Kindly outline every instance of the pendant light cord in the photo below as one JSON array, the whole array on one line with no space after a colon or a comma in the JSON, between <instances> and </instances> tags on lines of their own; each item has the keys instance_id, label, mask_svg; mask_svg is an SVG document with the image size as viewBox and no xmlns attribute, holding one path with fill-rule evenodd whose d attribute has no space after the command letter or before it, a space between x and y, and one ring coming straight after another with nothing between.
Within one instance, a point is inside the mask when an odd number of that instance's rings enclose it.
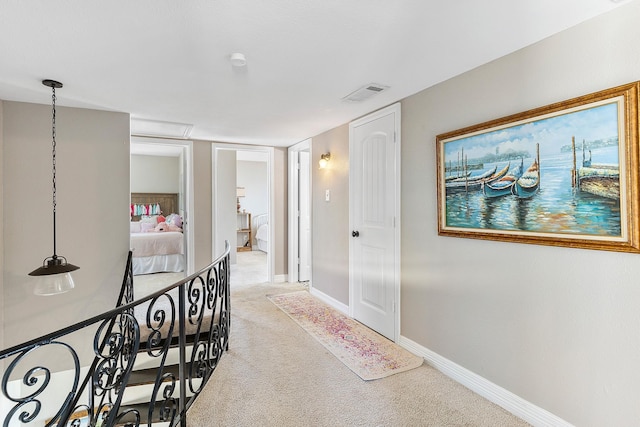
<instances>
[{"instance_id":1,"label":"pendant light cord","mask_svg":"<svg viewBox=\"0 0 640 427\"><path fill-rule=\"evenodd\" d=\"M53 258L57 259L56 248L56 180L56 104L55 106L56 101L55 86L53 86L52 89L52 190L53 212Z\"/></svg>"}]
</instances>

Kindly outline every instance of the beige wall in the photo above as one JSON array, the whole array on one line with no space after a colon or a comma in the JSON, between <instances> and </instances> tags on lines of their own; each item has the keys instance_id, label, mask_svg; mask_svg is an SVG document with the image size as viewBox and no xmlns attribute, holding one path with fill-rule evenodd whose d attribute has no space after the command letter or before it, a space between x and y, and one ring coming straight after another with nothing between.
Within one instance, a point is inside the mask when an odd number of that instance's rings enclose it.
<instances>
[{"instance_id":1,"label":"beige wall","mask_svg":"<svg viewBox=\"0 0 640 427\"><path fill-rule=\"evenodd\" d=\"M207 266L213 261L212 248L212 148L211 142L203 141L193 141L194 207L195 211L194 213L195 253L195 267L196 271Z\"/></svg>"},{"instance_id":2,"label":"beige wall","mask_svg":"<svg viewBox=\"0 0 640 427\"><path fill-rule=\"evenodd\" d=\"M114 307L121 283L129 248L127 228L128 214L122 207L129 204L129 114L57 107L57 252L81 268L74 273L76 290L56 296L42 297L33 295L33 278L27 275L53 253L52 230L51 155L51 106L5 101L2 115L4 125L2 174L4 185L3 205L4 301L2 308L5 346L17 344L90 317ZM82 342L88 342L90 351L91 336Z\"/></svg>"},{"instance_id":3,"label":"beige wall","mask_svg":"<svg viewBox=\"0 0 640 427\"><path fill-rule=\"evenodd\" d=\"M180 157L148 155L131 155L131 163L130 184L132 193L180 193ZM165 212L166 215L171 212Z\"/></svg>"},{"instance_id":4,"label":"beige wall","mask_svg":"<svg viewBox=\"0 0 640 427\"><path fill-rule=\"evenodd\" d=\"M635 41L640 40L640 2L636 1L543 41L402 100L402 198L401 335L479 375L572 424L582 426L637 425L640 415L637 398L640 394L640 309L640 255L443 237L437 235L435 135L633 81L640 80L640 52ZM344 303L348 302L348 177L347 173L348 129L346 125L313 138L312 157L314 164L322 152L331 151L334 170L322 171L313 167L313 286ZM331 189L332 202L324 202L325 189Z\"/></svg>"},{"instance_id":5,"label":"beige wall","mask_svg":"<svg viewBox=\"0 0 640 427\"><path fill-rule=\"evenodd\" d=\"M412 96L402 102L402 263L401 334L571 423L579 426L636 425L640 419L639 327L640 323L640 255L439 237L437 233L435 138L437 134L640 79L640 54L636 41L640 39L640 2L634 3Z\"/></svg>"},{"instance_id":6,"label":"beige wall","mask_svg":"<svg viewBox=\"0 0 640 427\"><path fill-rule=\"evenodd\" d=\"M312 193L311 197L312 209L312 286L342 303L348 305L349 301L349 231L349 130L347 124L312 138L312 143L310 167L312 176ZM328 168L320 170L318 164L321 154L331 152L331 160ZM330 190L330 202L325 201L325 190Z\"/></svg>"},{"instance_id":7,"label":"beige wall","mask_svg":"<svg viewBox=\"0 0 640 427\"><path fill-rule=\"evenodd\" d=\"M636 41L640 39L640 2L635 2L413 96L402 102L402 192L402 335L482 376L573 424L581 426L634 425L640 418L640 407L637 403L640 387L638 328L640 321L639 255L441 237L437 236L436 179L435 164L435 136L441 133L640 79L640 54Z\"/></svg>"}]
</instances>

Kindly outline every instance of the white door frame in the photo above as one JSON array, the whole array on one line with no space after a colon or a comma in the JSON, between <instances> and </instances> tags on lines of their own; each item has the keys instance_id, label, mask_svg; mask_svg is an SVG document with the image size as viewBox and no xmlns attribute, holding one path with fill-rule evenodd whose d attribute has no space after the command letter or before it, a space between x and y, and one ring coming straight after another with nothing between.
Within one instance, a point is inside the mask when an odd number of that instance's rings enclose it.
<instances>
[{"instance_id":1,"label":"white door frame","mask_svg":"<svg viewBox=\"0 0 640 427\"><path fill-rule=\"evenodd\" d=\"M273 283L275 271L275 244L274 246L275 236L274 230L275 220L274 210L275 202L274 198L275 196L274 185L275 177L274 164L275 166L274 147L235 144L217 143L212 143L212 216L212 252L215 258L215 237L217 233L218 216L217 201L217 197L218 191L216 191L218 183L217 174L217 153L221 150L246 151L251 151L267 153L267 176L268 181L267 185L269 193L268 199L269 203L268 210L269 232L268 250L267 255L268 281ZM233 241L229 244L235 244Z\"/></svg>"},{"instance_id":2,"label":"white door frame","mask_svg":"<svg viewBox=\"0 0 640 427\"><path fill-rule=\"evenodd\" d=\"M288 274L289 282L293 283L298 282L299 274L298 268L299 238L298 216L299 192L298 159L298 152L303 151L311 152L312 139L307 139L296 144L288 148L288 161L289 165L288 180L288 249ZM309 282L309 286L312 287L312 273ZM311 187L312 174L310 172L309 181ZM313 214L310 208L311 215Z\"/></svg>"},{"instance_id":3,"label":"white door frame","mask_svg":"<svg viewBox=\"0 0 640 427\"><path fill-rule=\"evenodd\" d=\"M353 157L354 134L353 128L378 119L390 113L395 113L395 177L396 183L395 206L395 210L394 214L395 218L394 241L395 245L394 274L394 321L395 327L393 341L398 341L400 334L400 301L401 245L401 153L401 103L396 103L354 121L349 124L349 142L350 152L349 163L353 163L360 160ZM352 318L354 314L355 289L355 285L353 277L353 257L354 253L353 240L349 239L349 314ZM353 209L353 180L350 176L349 183L349 202L350 206L349 225L349 232L354 229L353 219L352 215Z\"/></svg>"},{"instance_id":4,"label":"white door frame","mask_svg":"<svg viewBox=\"0 0 640 427\"><path fill-rule=\"evenodd\" d=\"M187 240L187 269L186 276L195 272L195 247L194 230L192 224L195 224L194 217L194 206L193 167L193 142L189 140L177 140L147 137L132 136L130 140L130 144L143 144L149 146L152 150L154 146L159 146L163 145L177 147L181 147L182 151L182 155L185 160L186 168L184 172L184 176L186 180L186 191L184 203L186 208L187 217L182 220L187 224L185 236Z\"/></svg>"}]
</instances>

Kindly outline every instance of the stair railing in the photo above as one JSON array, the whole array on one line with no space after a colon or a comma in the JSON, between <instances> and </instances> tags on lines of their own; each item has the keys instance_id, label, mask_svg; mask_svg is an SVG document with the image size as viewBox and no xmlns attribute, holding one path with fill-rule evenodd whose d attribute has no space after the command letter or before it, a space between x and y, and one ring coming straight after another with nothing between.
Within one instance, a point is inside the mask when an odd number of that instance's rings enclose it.
<instances>
[{"instance_id":1,"label":"stair railing","mask_svg":"<svg viewBox=\"0 0 640 427\"><path fill-rule=\"evenodd\" d=\"M205 268L174 284L134 301L132 262L130 252L117 305L115 309L41 337L0 351L0 361L4 361L5 369L2 375L2 398L9 402L9 408L2 423L3 427L24 425L109 427L118 425L133 426L162 422L186 427L187 412L212 374L228 344L230 326L229 263L230 246L227 241L224 253ZM143 353L155 372L152 394L141 405L124 405L123 401L138 355ZM82 351L71 344L73 334L82 331L94 335L92 349L84 351L95 355L86 368L81 367ZM177 349L179 357L177 378L167 359L172 348ZM55 369L46 367L48 363L60 365L65 362L72 367L61 377L56 376Z\"/></svg>"}]
</instances>

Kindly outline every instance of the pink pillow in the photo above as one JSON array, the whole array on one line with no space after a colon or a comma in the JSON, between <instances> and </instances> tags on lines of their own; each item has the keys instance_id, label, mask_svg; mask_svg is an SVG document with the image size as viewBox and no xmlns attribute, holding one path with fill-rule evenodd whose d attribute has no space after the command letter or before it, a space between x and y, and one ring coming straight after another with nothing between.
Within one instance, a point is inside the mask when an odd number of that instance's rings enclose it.
<instances>
[{"instance_id":1,"label":"pink pillow","mask_svg":"<svg viewBox=\"0 0 640 427\"><path fill-rule=\"evenodd\" d=\"M152 223L141 223L140 226L141 230L139 231L144 232L149 232L154 231L155 227L156 226Z\"/></svg>"}]
</instances>

